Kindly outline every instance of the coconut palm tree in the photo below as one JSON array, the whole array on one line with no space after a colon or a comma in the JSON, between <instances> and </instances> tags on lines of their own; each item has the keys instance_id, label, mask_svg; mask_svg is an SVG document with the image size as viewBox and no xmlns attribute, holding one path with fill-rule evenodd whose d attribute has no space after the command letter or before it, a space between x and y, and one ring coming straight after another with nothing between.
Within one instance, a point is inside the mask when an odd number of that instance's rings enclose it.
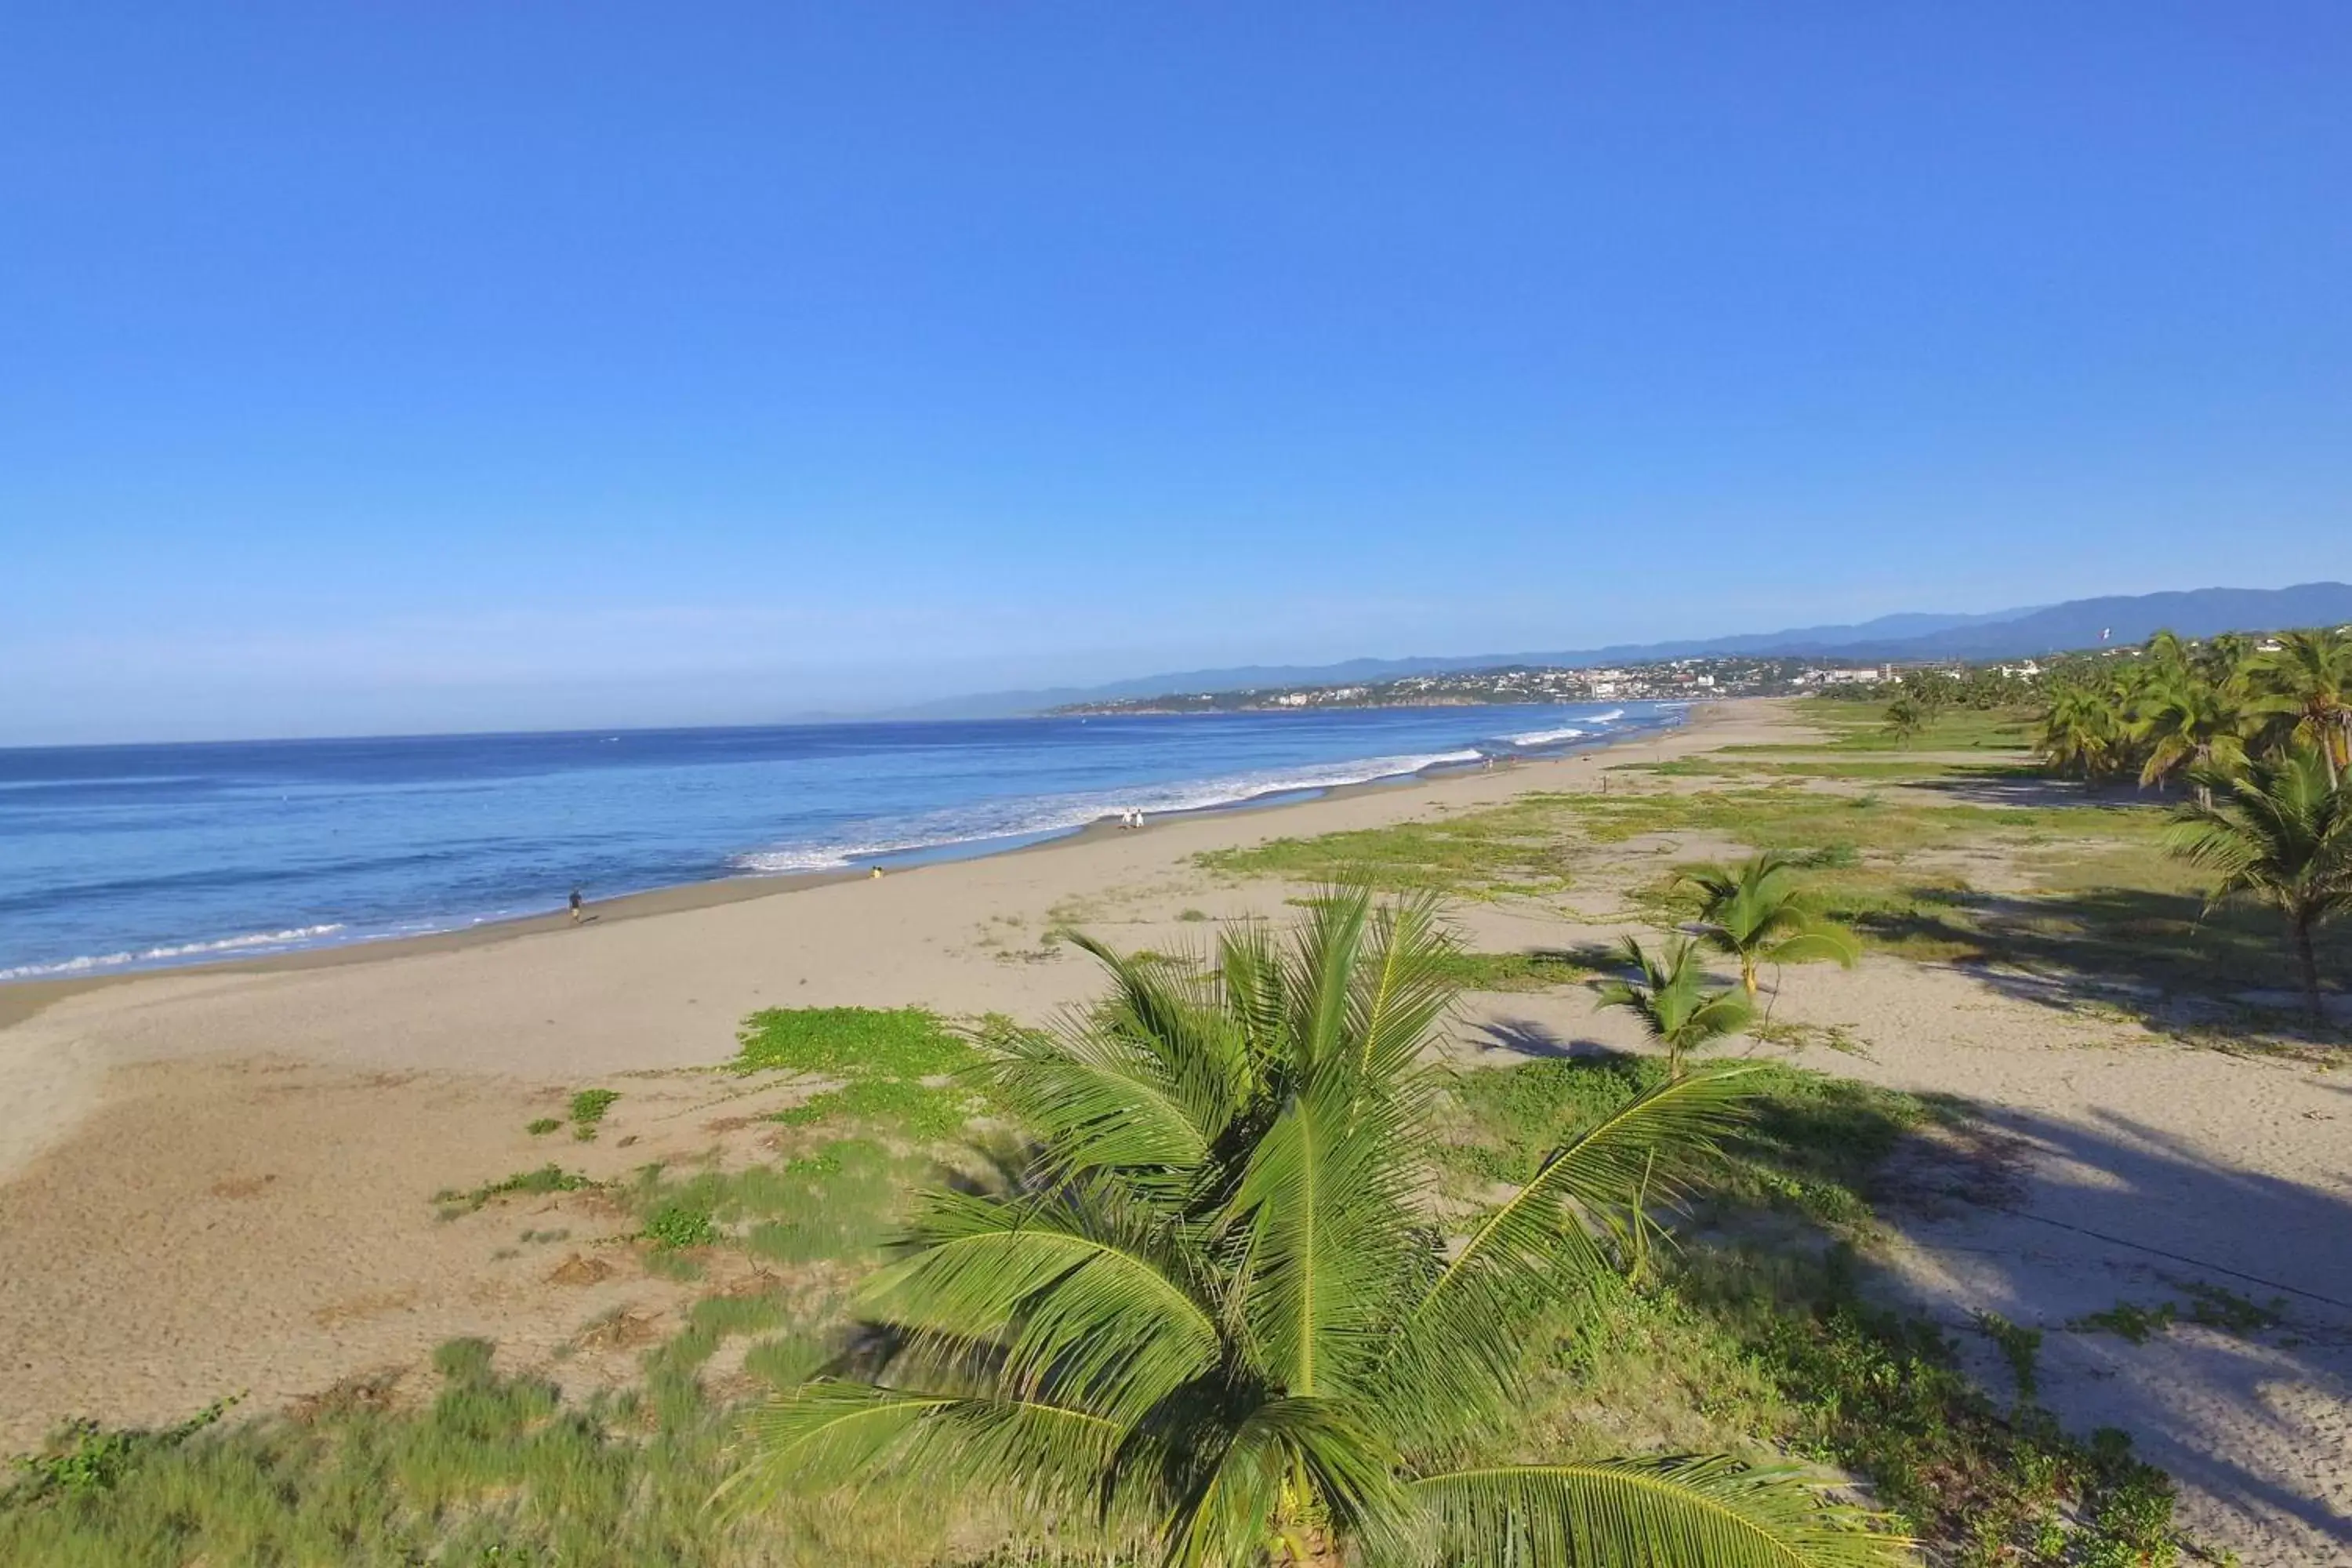
<instances>
[{"instance_id":1,"label":"coconut palm tree","mask_svg":"<svg viewBox=\"0 0 2352 1568\"><path fill-rule=\"evenodd\" d=\"M2136 712L2136 737L2146 751L2138 780L2142 785L2160 784L2176 774L2196 775L2212 770L2231 771L2242 765L2247 756L2246 736L2257 721L2230 686L2217 686L2192 670L2184 668L2163 675L2143 694ZM2203 802L2210 799L2203 784L2193 784Z\"/></svg>"},{"instance_id":2,"label":"coconut palm tree","mask_svg":"<svg viewBox=\"0 0 2352 1568\"><path fill-rule=\"evenodd\" d=\"M1670 1078L1682 1077L1684 1056L1747 1026L1753 1011L1747 999L1728 988L1711 989L1695 942L1684 937L1671 940L1658 956L1649 953L1635 938L1628 936L1622 944L1625 961L1642 976L1638 981L1607 980L1595 986L1601 1006L1623 1008L1639 1016L1651 1037L1666 1049Z\"/></svg>"},{"instance_id":3,"label":"coconut palm tree","mask_svg":"<svg viewBox=\"0 0 2352 1568\"><path fill-rule=\"evenodd\" d=\"M2281 747L2298 742L2316 749L2331 781L2352 766L2352 635L2341 629L2289 632L2280 637L2281 647L2252 660L2248 675L2264 694L2263 708L2275 719L2273 743Z\"/></svg>"},{"instance_id":4,"label":"coconut palm tree","mask_svg":"<svg viewBox=\"0 0 2352 1568\"><path fill-rule=\"evenodd\" d=\"M729 1484L751 1500L771 1486L865 1486L909 1478L936 1496L978 1488L1014 1498L1130 1561L1153 1554L1173 1568L1295 1564L1864 1564L1902 1561L1906 1547L1795 1470L1710 1458L1523 1462L1494 1439L1529 1394L1531 1328L1581 1300L1643 1226L1643 1182L1681 1178L1738 1113L1745 1089L1737 1068L1663 1083L1558 1149L1528 1184L1449 1242L1426 1198L1441 1075L1425 1050L1451 1002L1444 965L1457 947L1425 900L1385 905L1352 891L1325 898L1286 940L1255 927L1226 934L1214 970L1122 958L1088 942L1114 982L1110 999L1053 1027L994 1042L993 1087L1035 1138L1034 1155L1002 1192L932 1194L894 1261L860 1295L875 1345L857 1379L849 1365L782 1394L755 1419L750 1463Z\"/></svg>"},{"instance_id":5,"label":"coconut palm tree","mask_svg":"<svg viewBox=\"0 0 2352 1568\"><path fill-rule=\"evenodd\" d=\"M1900 744L1907 744L1923 731L1929 718L1926 706L1916 698L1908 694L1896 698L1886 709L1884 715L1887 728Z\"/></svg>"},{"instance_id":6,"label":"coconut palm tree","mask_svg":"<svg viewBox=\"0 0 2352 1568\"><path fill-rule=\"evenodd\" d=\"M2352 790L2341 777L2330 775L2317 749L2301 747L2280 760L2250 762L2242 774L2210 769L2194 775L2211 796L2179 807L2167 842L2173 852L2221 875L2207 907L2235 899L2271 904L2284 915L2308 1008L2315 1022L2324 1016L2314 936L2319 925L2352 908Z\"/></svg>"},{"instance_id":7,"label":"coconut palm tree","mask_svg":"<svg viewBox=\"0 0 2352 1568\"><path fill-rule=\"evenodd\" d=\"M2060 685L2053 693L2034 748L2053 770L2091 780L2109 773L2126 742L2116 703L2110 690L2077 680Z\"/></svg>"},{"instance_id":8,"label":"coconut palm tree","mask_svg":"<svg viewBox=\"0 0 2352 1568\"><path fill-rule=\"evenodd\" d=\"M1696 889L1701 897L1699 940L1738 962L1742 986L1751 1005L1759 994L1759 965L1831 960L1851 968L1859 954L1859 943L1849 931L1810 911L1797 880L1797 862L1780 851L1764 851L1732 868L1710 863L1682 868L1677 883Z\"/></svg>"}]
</instances>

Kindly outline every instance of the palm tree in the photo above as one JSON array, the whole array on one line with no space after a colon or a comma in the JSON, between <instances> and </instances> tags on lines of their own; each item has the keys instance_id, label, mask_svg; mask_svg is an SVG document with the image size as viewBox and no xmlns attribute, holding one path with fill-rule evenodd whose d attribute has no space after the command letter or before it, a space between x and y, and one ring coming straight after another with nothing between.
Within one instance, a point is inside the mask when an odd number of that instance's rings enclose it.
<instances>
[{"instance_id":1,"label":"palm tree","mask_svg":"<svg viewBox=\"0 0 2352 1568\"><path fill-rule=\"evenodd\" d=\"M2054 771L2093 780L2109 773L2125 743L2117 705L2110 690L2077 680L2060 685L2053 693L2034 748Z\"/></svg>"},{"instance_id":2,"label":"palm tree","mask_svg":"<svg viewBox=\"0 0 2352 1568\"><path fill-rule=\"evenodd\" d=\"M2162 783L2179 772L2196 775L2212 770L2231 771L2242 765L2246 758L2245 734L2254 721L2231 688L2212 684L2192 670L2181 669L2161 677L2144 693L2137 711L2137 737L2147 751L2138 777L2143 786ZM2202 784L2195 784L2200 800L2210 801L2210 794Z\"/></svg>"},{"instance_id":3,"label":"palm tree","mask_svg":"<svg viewBox=\"0 0 2352 1568\"><path fill-rule=\"evenodd\" d=\"M1897 698L1887 707L1884 716L1889 731L1900 743L1906 744L1922 731L1928 719L1928 714L1925 706L1917 698L1907 694Z\"/></svg>"},{"instance_id":4,"label":"palm tree","mask_svg":"<svg viewBox=\"0 0 2352 1568\"><path fill-rule=\"evenodd\" d=\"M1666 1049L1670 1078L1681 1078L1685 1055L1745 1027L1753 1013L1747 999L1728 989L1711 989L1695 942L1684 937L1668 942L1662 955L1654 956L1630 935L1622 944L1626 962L1642 975L1638 981L1607 980L1596 986L1601 1006L1623 1008L1638 1015L1651 1037Z\"/></svg>"},{"instance_id":5,"label":"palm tree","mask_svg":"<svg viewBox=\"0 0 2352 1568\"><path fill-rule=\"evenodd\" d=\"M2317 750L2332 782L2352 764L2352 635L2342 629L2288 632L2280 637L2280 647L2252 660L2248 673L2266 696L2262 707L2280 721L2279 742L2305 744Z\"/></svg>"},{"instance_id":6,"label":"palm tree","mask_svg":"<svg viewBox=\"0 0 2352 1568\"><path fill-rule=\"evenodd\" d=\"M2352 790L2326 769L2320 751L2303 747L2276 761L2252 761L2242 775L2211 769L2195 775L2212 797L2179 807L2167 847L2194 863L2221 873L2207 907L2235 899L2267 903L2280 910L2287 923L2308 1007L2315 1022L2324 1017L2314 935L2317 926L2352 908Z\"/></svg>"},{"instance_id":7,"label":"palm tree","mask_svg":"<svg viewBox=\"0 0 2352 1568\"><path fill-rule=\"evenodd\" d=\"M1712 864L1684 868L1677 880L1700 891L1700 940L1739 963L1742 986L1751 1005L1759 992L1758 969L1763 962L1783 964L1829 958L1850 969L1859 955L1859 944L1847 930L1812 913L1805 905L1796 879L1797 863L1780 851L1764 851L1733 868Z\"/></svg>"},{"instance_id":8,"label":"palm tree","mask_svg":"<svg viewBox=\"0 0 2352 1568\"><path fill-rule=\"evenodd\" d=\"M1441 1073L1425 1050L1452 1000L1444 965L1457 947L1425 900L1381 906L1350 891L1322 899L1287 940L1254 927L1223 937L1215 970L1123 958L1087 942L1115 983L1109 1000L1054 1027L994 1041L993 1087L1036 1138L1034 1157L1003 1192L931 1194L895 1261L862 1291L876 1345L861 1382L848 1365L778 1395L755 1420L750 1462L729 1484L748 1498L782 1486L865 1486L908 1476L937 1496L982 1488L1102 1531L1106 1555L1154 1553L1172 1568L1359 1563L1853 1565L1902 1561L1906 1547L1795 1470L1710 1458L1517 1463L1495 1457L1494 1437L1528 1394L1530 1330L1615 1267L1642 1225L1640 1185L1653 1168L1683 1177L1738 1114L1745 1090L1736 1068L1663 1083L1558 1149L1532 1182L1449 1244L1426 1200Z\"/></svg>"}]
</instances>

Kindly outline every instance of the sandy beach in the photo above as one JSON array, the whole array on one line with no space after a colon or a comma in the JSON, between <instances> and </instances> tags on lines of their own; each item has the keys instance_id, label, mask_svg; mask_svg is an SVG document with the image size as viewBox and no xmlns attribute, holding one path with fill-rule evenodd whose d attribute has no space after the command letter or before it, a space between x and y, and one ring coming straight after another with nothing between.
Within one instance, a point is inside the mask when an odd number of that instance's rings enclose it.
<instances>
[{"instance_id":1,"label":"sandy beach","mask_svg":"<svg viewBox=\"0 0 2352 1568\"><path fill-rule=\"evenodd\" d=\"M1726 704L1672 733L1585 755L1066 839L1015 854L796 887L736 883L634 900L576 929L546 921L449 938L91 984L0 988L0 1449L21 1449L66 1415L166 1422L229 1393L258 1410L285 1408L356 1378L395 1380L443 1339L478 1333L526 1362L573 1339L585 1322L652 1322L677 1305L678 1287L595 1258L593 1205L552 1196L541 1221L571 1239L520 1253L483 1228L436 1225L431 1198L547 1159L524 1125L585 1085L621 1089L604 1138L561 1152L600 1179L656 1159L694 1160L749 1139L779 1096L719 1073L743 1016L766 1005L922 1005L950 1015L1040 1017L1096 990L1095 968L1045 933L1076 925L1127 948L1196 944L1209 920L1281 911L1282 886L1223 879L1193 863L1199 851L1459 812L1529 792L1600 789L1610 766L1801 735L1774 704ZM2352 1124L2344 1074L2301 1062L2238 1058L2059 1008L1981 973L1874 957L1851 972L1810 973L1785 1012L1867 1042L1866 1057L1810 1052L1806 1066L1975 1101L2006 1183L1996 1205L1920 1202L1889 1247L1888 1277L1958 1332L1981 1310L2053 1330L2142 1283L2210 1268L2253 1298L2287 1297L2292 1345L2189 1328L2147 1346L2051 1331L2042 1398L2072 1426L2121 1426L2183 1483L2185 1522L2257 1563L2352 1563ZM1471 998L1454 1041L1467 1062L1581 1043L1633 1047L1632 1025L1570 989ZM1716 847L1635 841L1571 895L1577 919L1501 902L1459 911L1476 946L1507 951L1607 939L1633 866ZM1990 1383L2002 1374L1980 1342L1969 1352ZM611 1335L614 1377L631 1334Z\"/></svg>"}]
</instances>

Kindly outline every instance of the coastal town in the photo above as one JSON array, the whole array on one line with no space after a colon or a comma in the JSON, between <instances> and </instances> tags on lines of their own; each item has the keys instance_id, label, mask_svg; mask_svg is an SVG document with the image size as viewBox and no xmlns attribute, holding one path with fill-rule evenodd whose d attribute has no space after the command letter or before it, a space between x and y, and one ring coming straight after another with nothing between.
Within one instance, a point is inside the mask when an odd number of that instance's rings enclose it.
<instances>
[{"instance_id":1,"label":"coastal town","mask_svg":"<svg viewBox=\"0 0 2352 1568\"><path fill-rule=\"evenodd\" d=\"M1312 709L1538 704L1616 700L1668 700L1743 696L1793 696L1877 686L1898 674L1893 666L1847 661L1716 657L1602 668L1507 667L1416 674L1381 682L1181 693L1070 705L1054 711L1069 716L1133 715L1257 711Z\"/></svg>"}]
</instances>

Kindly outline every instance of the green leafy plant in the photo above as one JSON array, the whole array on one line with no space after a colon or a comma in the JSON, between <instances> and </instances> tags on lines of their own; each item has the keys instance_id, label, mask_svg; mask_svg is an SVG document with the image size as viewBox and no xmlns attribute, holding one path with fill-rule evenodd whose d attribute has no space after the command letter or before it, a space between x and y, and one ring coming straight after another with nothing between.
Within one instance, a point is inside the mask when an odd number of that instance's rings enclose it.
<instances>
[{"instance_id":1,"label":"green leafy plant","mask_svg":"<svg viewBox=\"0 0 2352 1568\"><path fill-rule=\"evenodd\" d=\"M1977 1327L1991 1340L2011 1369L2018 1405L2022 1407L2034 1405L2038 1398L2038 1360L2044 1335L2041 1330L2022 1327L1997 1313L1980 1310L1973 1315Z\"/></svg>"},{"instance_id":2,"label":"green leafy plant","mask_svg":"<svg viewBox=\"0 0 2352 1568\"><path fill-rule=\"evenodd\" d=\"M582 1173L566 1171L552 1163L465 1192L447 1188L436 1194L435 1203L446 1205L445 1215L476 1212L498 1197L515 1195L540 1195L594 1188L600 1184Z\"/></svg>"},{"instance_id":3,"label":"green leafy plant","mask_svg":"<svg viewBox=\"0 0 2352 1568\"><path fill-rule=\"evenodd\" d=\"M531 1136L541 1136L557 1131L564 1125L563 1121L557 1118L538 1118L528 1123L526 1130Z\"/></svg>"},{"instance_id":4,"label":"green leafy plant","mask_svg":"<svg viewBox=\"0 0 2352 1568\"><path fill-rule=\"evenodd\" d=\"M1701 1071L1660 1084L1551 1153L1537 1176L1449 1249L1428 1226L1418 1194L1436 1157L1440 1075L1423 1050L1452 998L1439 961L1457 946L1425 900L1382 906L1354 891L1319 898L1286 941L1256 927L1225 932L1213 971L1129 960L1080 938L1112 978L1112 995L1082 1018L996 1040L995 1091L1038 1139L1002 1191L931 1194L895 1262L861 1291L875 1351L861 1377L822 1377L784 1391L754 1423L754 1456L730 1488L746 1501L910 1475L933 1487L998 1489L1181 1565L1441 1557L1453 1563L1862 1564L1899 1561L1906 1545L1794 1470L1718 1458L1523 1462L1490 1438L1527 1394L1528 1325L1590 1293L1626 1259L1648 1198L1672 1195L1740 1114L1743 1069Z\"/></svg>"},{"instance_id":5,"label":"green leafy plant","mask_svg":"<svg viewBox=\"0 0 2352 1568\"><path fill-rule=\"evenodd\" d=\"M1595 986L1601 1006L1625 1009L1639 1017L1651 1037L1666 1050L1669 1075L1681 1076L1685 1056L1746 1027L1753 1013L1744 997L1729 988L1711 988L1695 943L1687 938L1672 939L1658 956L1649 952L1635 937L1623 940L1623 960L1638 973L1638 980L1605 980Z\"/></svg>"},{"instance_id":6,"label":"green leafy plant","mask_svg":"<svg viewBox=\"0 0 2352 1568\"><path fill-rule=\"evenodd\" d=\"M591 1089L578 1091L572 1097L569 1107L569 1117L573 1126L575 1138L583 1141L593 1140L600 1124L612 1106L620 1097L618 1091L604 1089Z\"/></svg>"},{"instance_id":7,"label":"green leafy plant","mask_svg":"<svg viewBox=\"0 0 2352 1568\"><path fill-rule=\"evenodd\" d=\"M646 1221L645 1235L659 1247L671 1251L713 1245L719 1238L718 1227L709 1211L680 1203L670 1203L655 1211Z\"/></svg>"},{"instance_id":8,"label":"green leafy plant","mask_svg":"<svg viewBox=\"0 0 2352 1568\"><path fill-rule=\"evenodd\" d=\"M42 1449L11 1461L19 1475L14 1485L0 1493L0 1504L24 1504L58 1496L74 1497L112 1489L145 1457L178 1446L194 1434L219 1422L242 1398L242 1394L217 1400L184 1421L161 1429L108 1428L87 1417L67 1422Z\"/></svg>"}]
</instances>

